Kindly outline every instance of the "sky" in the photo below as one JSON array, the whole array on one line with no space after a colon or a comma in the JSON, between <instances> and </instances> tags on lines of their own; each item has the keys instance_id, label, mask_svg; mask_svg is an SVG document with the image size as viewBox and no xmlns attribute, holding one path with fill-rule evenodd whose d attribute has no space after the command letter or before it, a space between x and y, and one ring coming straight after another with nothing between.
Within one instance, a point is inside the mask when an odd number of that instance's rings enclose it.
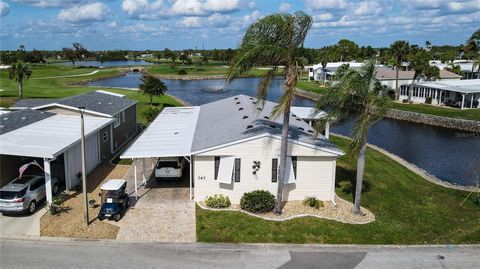
<instances>
[{"instance_id":1,"label":"sky","mask_svg":"<svg viewBox=\"0 0 480 269\"><path fill-rule=\"evenodd\" d=\"M0 0L0 50L13 50L23 43L27 50L36 49L59 50L63 47L68 47L74 42L80 42L89 50L131 49L136 50L154 49L221 48L237 48L248 25L262 17L274 13L291 13L300 10L312 15L314 22L305 42L306 47L318 48L337 43L339 39L347 38L361 45L369 45L375 47L387 46L396 40L406 40L413 44L423 46L427 40L436 45L458 45L464 43L471 34L480 27L480 0L460 0L456 1L432 0L287 0L280 1L266 0L72 0Z\"/></svg>"}]
</instances>

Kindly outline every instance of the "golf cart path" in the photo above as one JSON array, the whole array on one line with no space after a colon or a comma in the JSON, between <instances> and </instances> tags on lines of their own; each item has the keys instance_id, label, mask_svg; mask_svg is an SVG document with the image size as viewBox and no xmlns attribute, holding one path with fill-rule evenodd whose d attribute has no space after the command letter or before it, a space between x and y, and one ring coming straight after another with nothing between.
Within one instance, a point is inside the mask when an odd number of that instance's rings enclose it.
<instances>
[{"instance_id":1,"label":"golf cart path","mask_svg":"<svg viewBox=\"0 0 480 269\"><path fill-rule=\"evenodd\" d=\"M99 70L95 70L89 73L73 75L57 76L44 77L40 77L32 78L33 79L45 79L60 78L64 78L77 77L88 76L96 74L101 71Z\"/></svg>"}]
</instances>

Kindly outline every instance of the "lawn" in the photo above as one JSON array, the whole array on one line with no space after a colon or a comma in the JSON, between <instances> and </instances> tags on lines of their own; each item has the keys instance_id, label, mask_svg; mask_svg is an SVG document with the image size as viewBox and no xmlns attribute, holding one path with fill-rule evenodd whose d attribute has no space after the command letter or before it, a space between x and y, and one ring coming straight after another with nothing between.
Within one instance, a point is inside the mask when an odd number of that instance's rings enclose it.
<instances>
[{"instance_id":1,"label":"lawn","mask_svg":"<svg viewBox=\"0 0 480 269\"><path fill-rule=\"evenodd\" d=\"M258 243L262 242L277 243L330 243L353 244L439 244L480 243L480 206L474 203L472 196L462 207L460 204L468 194L467 192L449 189L428 182L386 156L372 149L368 149L365 179L366 187L362 199L363 205L376 215L376 221L370 224L358 225L343 224L338 222L313 218L299 218L284 222L273 222L260 219L238 212L214 212L197 208L197 239L202 242L213 242ZM344 199L352 201L352 183L355 177L355 160L344 156L338 160L336 193ZM347 146L347 140L333 136L332 140L344 150Z\"/></svg>"},{"instance_id":2,"label":"lawn","mask_svg":"<svg viewBox=\"0 0 480 269\"><path fill-rule=\"evenodd\" d=\"M44 77L74 75L89 73L98 69L90 68L75 68L63 66L45 65L32 66L33 76L24 82L24 98L60 98L83 93L100 89L122 94L132 99L140 101L137 105L137 114L139 121L145 124L145 122L140 116L142 111L148 106L149 98L135 91L118 89L98 88L94 87L76 86L71 84L87 80L95 79L119 75L123 72L117 68L110 68L100 69L99 73L88 76L68 78L40 79L37 78ZM0 100L0 107L10 107L18 98L17 83L13 80L8 79L8 71L4 70L0 72ZM176 100L169 96L155 97L153 102L167 106L175 106L180 104Z\"/></svg>"},{"instance_id":3,"label":"lawn","mask_svg":"<svg viewBox=\"0 0 480 269\"><path fill-rule=\"evenodd\" d=\"M314 92L320 94L326 93L327 90L328 92L328 87L322 87L318 85L313 81L299 80L301 81L297 81L297 88L302 90Z\"/></svg>"},{"instance_id":4,"label":"lawn","mask_svg":"<svg viewBox=\"0 0 480 269\"><path fill-rule=\"evenodd\" d=\"M433 115L440 116L455 118L471 120L480 121L480 109L469 109L461 110L456 108L452 108L440 107L424 104L412 104L394 103L393 108L400 110L415 112Z\"/></svg>"}]
</instances>

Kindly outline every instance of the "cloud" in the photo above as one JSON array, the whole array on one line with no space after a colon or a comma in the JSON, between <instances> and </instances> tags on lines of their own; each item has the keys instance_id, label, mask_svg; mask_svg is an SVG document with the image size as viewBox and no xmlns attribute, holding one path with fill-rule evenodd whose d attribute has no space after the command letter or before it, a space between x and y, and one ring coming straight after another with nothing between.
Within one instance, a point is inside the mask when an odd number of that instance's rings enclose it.
<instances>
[{"instance_id":1,"label":"cloud","mask_svg":"<svg viewBox=\"0 0 480 269\"><path fill-rule=\"evenodd\" d=\"M101 3L98 2L82 5L73 6L73 7L61 10L57 17L59 20L71 23L83 23L99 21L105 21L107 17L110 13L110 9L105 5Z\"/></svg>"},{"instance_id":2,"label":"cloud","mask_svg":"<svg viewBox=\"0 0 480 269\"><path fill-rule=\"evenodd\" d=\"M283 13L286 12L291 9L292 5L289 3L285 2L281 2L279 6L279 12Z\"/></svg>"},{"instance_id":3,"label":"cloud","mask_svg":"<svg viewBox=\"0 0 480 269\"><path fill-rule=\"evenodd\" d=\"M203 25L202 21L200 17L185 17L178 22L179 25L186 28L199 28L203 26Z\"/></svg>"},{"instance_id":4,"label":"cloud","mask_svg":"<svg viewBox=\"0 0 480 269\"><path fill-rule=\"evenodd\" d=\"M355 8L354 13L356 15L363 16L367 15L378 14L382 12L383 10L382 6L376 1L362 1L364 2L360 2Z\"/></svg>"},{"instance_id":5,"label":"cloud","mask_svg":"<svg viewBox=\"0 0 480 269\"><path fill-rule=\"evenodd\" d=\"M325 9L339 10L347 8L348 6L345 0L307 0L306 3L307 8L316 11L320 10Z\"/></svg>"},{"instance_id":6,"label":"cloud","mask_svg":"<svg viewBox=\"0 0 480 269\"><path fill-rule=\"evenodd\" d=\"M14 2L21 4L31 5L32 6L46 8L67 7L71 7L75 5L79 5L86 4L93 2L97 2L93 0L11 0ZM110 0L105 0L108 1Z\"/></svg>"},{"instance_id":7,"label":"cloud","mask_svg":"<svg viewBox=\"0 0 480 269\"><path fill-rule=\"evenodd\" d=\"M10 8L9 9L9 4L3 1L0 1L0 17L4 17L9 14Z\"/></svg>"}]
</instances>

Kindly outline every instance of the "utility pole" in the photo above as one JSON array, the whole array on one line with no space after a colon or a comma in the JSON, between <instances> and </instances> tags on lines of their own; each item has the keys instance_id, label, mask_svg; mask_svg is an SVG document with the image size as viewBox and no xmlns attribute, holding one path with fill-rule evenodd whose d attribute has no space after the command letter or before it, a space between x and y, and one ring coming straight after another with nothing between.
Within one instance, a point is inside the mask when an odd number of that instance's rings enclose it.
<instances>
[{"instance_id":1,"label":"utility pole","mask_svg":"<svg viewBox=\"0 0 480 269\"><path fill-rule=\"evenodd\" d=\"M81 150L82 172L82 185L84 204L84 219L87 226L89 225L88 206L87 186L86 177L86 168L85 147L85 143L84 122L84 117L85 107L78 107L81 117Z\"/></svg>"}]
</instances>

